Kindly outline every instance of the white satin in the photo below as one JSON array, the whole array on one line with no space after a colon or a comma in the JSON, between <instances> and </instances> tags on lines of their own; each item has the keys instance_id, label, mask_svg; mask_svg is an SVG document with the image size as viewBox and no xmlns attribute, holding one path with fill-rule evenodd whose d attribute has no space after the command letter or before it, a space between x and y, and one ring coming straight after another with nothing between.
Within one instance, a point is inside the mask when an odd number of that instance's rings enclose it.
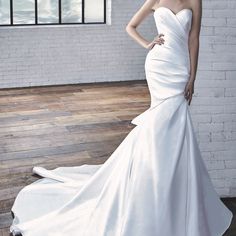
<instances>
[{"instance_id":1,"label":"white satin","mask_svg":"<svg viewBox=\"0 0 236 236\"><path fill-rule=\"evenodd\" d=\"M191 27L192 13L191 9L184 9L175 15L169 8L161 7L155 11L154 16L158 32L164 34L165 43L161 45L157 44L148 52L145 63L146 77L151 96L151 103L150 108L132 120L134 127L105 163L100 165L84 165L76 167L62 167L51 170L47 170L41 167L34 167L33 172L45 177L23 188L18 195L12 208L15 218L10 229L15 234L19 231L25 236L151 236L221 236L230 225L233 215L231 211L223 204L214 188L203 161L194 132L188 105L183 93L185 86L190 74L190 63L188 47L188 37Z\"/></svg>"}]
</instances>

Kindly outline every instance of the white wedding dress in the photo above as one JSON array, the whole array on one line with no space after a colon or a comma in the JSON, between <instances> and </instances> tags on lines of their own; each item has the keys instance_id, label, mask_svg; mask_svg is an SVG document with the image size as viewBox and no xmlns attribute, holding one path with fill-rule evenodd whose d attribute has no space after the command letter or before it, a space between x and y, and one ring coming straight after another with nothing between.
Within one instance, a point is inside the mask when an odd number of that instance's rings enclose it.
<instances>
[{"instance_id":1,"label":"white wedding dress","mask_svg":"<svg viewBox=\"0 0 236 236\"><path fill-rule=\"evenodd\" d=\"M184 96L184 89L190 74L190 61L188 45L188 38L192 20L192 11L188 9L183 9L176 14L168 8L160 7L153 13L158 32L164 34L165 43L161 45L157 44L148 52L145 63L146 77L151 96L151 103L149 108L131 121L135 126L103 165L84 165L76 167L62 167L51 170L47 170L41 167L34 167L32 171L43 177L37 181L23 188L16 198L12 210L15 216L10 229L13 234L20 233L25 236L221 236L230 225L233 215L231 211L223 204L214 188L203 161L195 135L187 101Z\"/></svg>"}]
</instances>

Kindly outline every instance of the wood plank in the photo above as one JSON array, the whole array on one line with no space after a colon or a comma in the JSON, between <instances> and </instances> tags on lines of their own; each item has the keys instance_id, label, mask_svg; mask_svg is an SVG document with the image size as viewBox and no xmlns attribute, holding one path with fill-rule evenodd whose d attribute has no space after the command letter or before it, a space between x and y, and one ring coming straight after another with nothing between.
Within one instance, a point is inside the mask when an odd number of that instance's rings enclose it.
<instances>
[{"instance_id":1,"label":"wood plank","mask_svg":"<svg viewBox=\"0 0 236 236\"><path fill-rule=\"evenodd\" d=\"M1 229L0 230L0 235L4 236L13 236L11 235L10 235L9 228L10 227L6 227Z\"/></svg>"},{"instance_id":2,"label":"wood plank","mask_svg":"<svg viewBox=\"0 0 236 236\"><path fill-rule=\"evenodd\" d=\"M52 169L62 166L79 166L83 164L101 164L105 162L127 135L134 127L129 121L147 109L150 104L150 96L146 80L142 81L134 81L93 83L36 87L26 88L0 89L0 236L9 236L9 228L12 219L10 210L17 194L23 187L37 180L39 176L33 174L31 169L35 166L41 166ZM235 218L230 228L224 236L232 236L236 235ZM236 198L225 200L236 215Z\"/></svg>"},{"instance_id":3,"label":"wood plank","mask_svg":"<svg viewBox=\"0 0 236 236\"><path fill-rule=\"evenodd\" d=\"M0 229L1 227L0 235L9 235L9 226L11 222L10 210L14 201L15 197L22 188L27 185L38 179L38 176L32 174L32 170L33 166L43 166L49 169L53 169L60 166L78 166L84 164L100 164L105 162L127 134L134 126L130 122L129 118L136 116L145 110L149 105L149 95L146 82L134 82L114 83L88 84L57 86L50 86L29 88L7 89L0 90Z\"/></svg>"}]
</instances>

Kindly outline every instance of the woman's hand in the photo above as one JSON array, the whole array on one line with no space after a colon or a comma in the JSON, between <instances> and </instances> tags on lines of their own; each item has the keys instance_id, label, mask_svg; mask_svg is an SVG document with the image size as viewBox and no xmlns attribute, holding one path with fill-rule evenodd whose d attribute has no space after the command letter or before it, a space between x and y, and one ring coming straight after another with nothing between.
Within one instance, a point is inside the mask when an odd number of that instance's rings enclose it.
<instances>
[{"instance_id":1,"label":"woman's hand","mask_svg":"<svg viewBox=\"0 0 236 236\"><path fill-rule=\"evenodd\" d=\"M165 35L161 33L162 34L159 34L155 37L153 41L146 46L146 49L152 49L153 48L155 44L160 44L158 45L164 44L164 41L166 41L162 38L161 37Z\"/></svg>"},{"instance_id":2,"label":"woman's hand","mask_svg":"<svg viewBox=\"0 0 236 236\"><path fill-rule=\"evenodd\" d=\"M189 80L186 85L185 87L184 94L185 97L188 102L188 105L190 105L192 98L192 96L194 92L194 81L193 79L189 79Z\"/></svg>"}]
</instances>

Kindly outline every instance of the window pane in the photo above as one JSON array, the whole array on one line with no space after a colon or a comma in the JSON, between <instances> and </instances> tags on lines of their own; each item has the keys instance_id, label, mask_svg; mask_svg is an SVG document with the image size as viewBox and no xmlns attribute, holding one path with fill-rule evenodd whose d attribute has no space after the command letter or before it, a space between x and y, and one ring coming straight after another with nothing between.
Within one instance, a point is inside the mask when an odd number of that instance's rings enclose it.
<instances>
[{"instance_id":1,"label":"window pane","mask_svg":"<svg viewBox=\"0 0 236 236\"><path fill-rule=\"evenodd\" d=\"M13 23L16 24L31 24L35 23L35 9L34 0L14 0L13 3Z\"/></svg>"},{"instance_id":2,"label":"window pane","mask_svg":"<svg viewBox=\"0 0 236 236\"><path fill-rule=\"evenodd\" d=\"M85 0L85 22L104 22L104 0Z\"/></svg>"},{"instance_id":3,"label":"window pane","mask_svg":"<svg viewBox=\"0 0 236 236\"><path fill-rule=\"evenodd\" d=\"M80 0L62 0L62 22L65 23L75 23L82 22L82 17L81 19L82 13L82 1Z\"/></svg>"},{"instance_id":4,"label":"window pane","mask_svg":"<svg viewBox=\"0 0 236 236\"><path fill-rule=\"evenodd\" d=\"M58 9L58 0L38 0L38 23L57 23L59 22Z\"/></svg>"},{"instance_id":5,"label":"window pane","mask_svg":"<svg viewBox=\"0 0 236 236\"><path fill-rule=\"evenodd\" d=\"M10 1L8 0L0 0L0 24L10 24Z\"/></svg>"}]
</instances>

